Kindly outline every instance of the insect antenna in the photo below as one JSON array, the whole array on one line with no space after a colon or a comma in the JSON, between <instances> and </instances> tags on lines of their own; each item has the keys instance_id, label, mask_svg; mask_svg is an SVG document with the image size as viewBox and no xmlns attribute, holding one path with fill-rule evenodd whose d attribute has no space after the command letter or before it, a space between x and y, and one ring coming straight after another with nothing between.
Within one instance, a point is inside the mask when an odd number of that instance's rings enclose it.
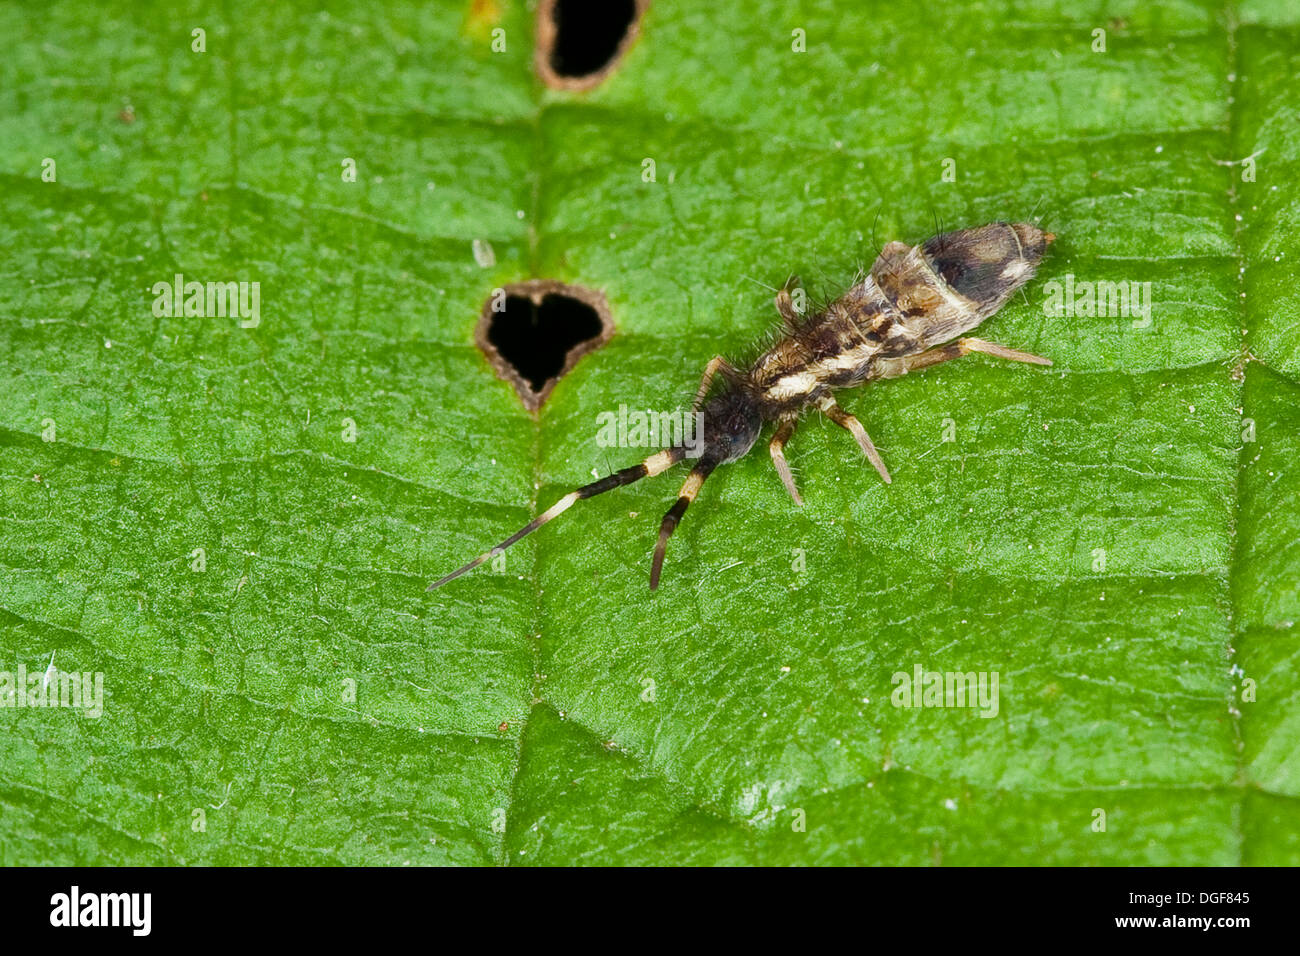
<instances>
[{"instance_id":1,"label":"insect antenna","mask_svg":"<svg viewBox=\"0 0 1300 956\"><path fill-rule=\"evenodd\" d=\"M465 565L432 583L426 590L434 590L483 564L569 509L574 503L635 482L645 477L657 475L683 459L688 451L683 447L674 447L657 452L638 464L621 470L572 491L511 536Z\"/></svg>"},{"instance_id":2,"label":"insect antenna","mask_svg":"<svg viewBox=\"0 0 1300 956\"><path fill-rule=\"evenodd\" d=\"M652 590L658 587L668 540L675 530L685 512L698 493L703 483L718 464L715 460L705 456L692 469L682 487L677 500L665 515L661 524L653 559L650 584Z\"/></svg>"}]
</instances>

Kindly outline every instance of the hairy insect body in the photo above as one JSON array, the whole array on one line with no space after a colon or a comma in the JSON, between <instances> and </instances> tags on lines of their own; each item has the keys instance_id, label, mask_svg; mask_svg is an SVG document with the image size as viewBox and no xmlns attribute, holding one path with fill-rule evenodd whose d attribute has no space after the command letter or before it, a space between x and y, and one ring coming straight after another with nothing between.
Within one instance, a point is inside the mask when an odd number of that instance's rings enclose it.
<instances>
[{"instance_id":1,"label":"hairy insect body","mask_svg":"<svg viewBox=\"0 0 1300 956\"><path fill-rule=\"evenodd\" d=\"M797 505L802 503L783 451L804 411L814 407L848 430L886 483L892 478L860 421L840 408L832 393L878 379L892 378L973 352L1031 364L1051 365L1047 359L974 338L959 338L999 310L1033 275L1052 236L1027 223L994 223L941 234L916 247L893 241L884 247L867 276L823 309L806 318L795 312L788 286L776 296L776 305L785 323L785 334L750 364L736 369L719 355L707 364L694 404L703 417L703 448L673 506L663 519L652 565L651 588L657 587L668 539L712 470L747 455L767 422L777 426L768 448L780 478ZM664 471L686 458L685 448L668 448L635 465L570 493L511 538L430 586L430 590L478 566L580 500ZM710 396L716 375L725 383Z\"/></svg>"},{"instance_id":2,"label":"hairy insect body","mask_svg":"<svg viewBox=\"0 0 1300 956\"><path fill-rule=\"evenodd\" d=\"M830 392L907 371L901 364L890 360L912 355L965 333L999 310L1017 289L1032 276L1044 250L1048 235L1027 224L995 224L938 236L915 248L893 241L883 249L867 277L806 322L787 314L789 333L755 361L745 375L763 407L764 419L773 420L822 402Z\"/></svg>"}]
</instances>

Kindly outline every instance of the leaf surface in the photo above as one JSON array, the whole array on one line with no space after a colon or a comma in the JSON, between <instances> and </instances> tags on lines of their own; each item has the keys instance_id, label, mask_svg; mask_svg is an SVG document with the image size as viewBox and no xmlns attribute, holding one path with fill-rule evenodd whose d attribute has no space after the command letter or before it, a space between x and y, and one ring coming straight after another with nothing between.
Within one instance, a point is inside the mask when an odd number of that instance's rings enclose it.
<instances>
[{"instance_id":1,"label":"leaf surface","mask_svg":"<svg viewBox=\"0 0 1300 956\"><path fill-rule=\"evenodd\" d=\"M72 709L0 709L0 863L598 863L1219 864L1300 862L1300 675L1293 624L1300 614L1300 297L1295 280L1298 19L1284 2L1146 4L1111 12L1069 0L1053 6L657 2L618 72L587 95L544 91L531 73L531 12L509 3L229 4L218 14L164 4L0 9L4 280L0 284L0 670L103 672L106 700L99 720ZM679 408L713 354L741 355L775 326L770 290L794 273L824 296L843 290L886 240L1037 213L1059 237L1038 278L978 334L1053 359L1050 370L973 357L843 396L879 446L896 480L885 487L839 428L812 416L787 449L807 505L794 508L761 449L714 475L671 542L662 589L646 588L655 530L682 477L678 472L584 503L486 568L428 595L424 585L510 533L569 490L645 454L596 444L601 412ZM473 325L492 288L538 275L603 289L619 332L566 376L535 420L473 346ZM261 321L154 315L152 286L180 274L199 281L260 281ZM895 707L893 676L922 671L998 673L999 709ZM1046 314L1048 282L1150 282L1151 317ZM496 263L480 266L473 241L490 243Z\"/></svg>"}]
</instances>

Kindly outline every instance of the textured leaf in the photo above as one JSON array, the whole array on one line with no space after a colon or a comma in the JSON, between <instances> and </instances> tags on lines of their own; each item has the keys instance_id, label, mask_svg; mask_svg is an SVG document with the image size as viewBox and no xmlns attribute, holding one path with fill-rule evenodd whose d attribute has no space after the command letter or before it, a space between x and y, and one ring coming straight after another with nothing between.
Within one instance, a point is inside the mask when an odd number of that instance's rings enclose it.
<instances>
[{"instance_id":1,"label":"textured leaf","mask_svg":"<svg viewBox=\"0 0 1300 956\"><path fill-rule=\"evenodd\" d=\"M0 8L0 136L4 150L0 358L0 670L103 672L104 716L63 709L0 709L0 863L1067 863L1300 863L1300 548L1295 503L1300 490L1300 297L1295 280L1298 17L1288 3L1103 5L659 3L613 78L586 95L542 90L531 69L532 11L516 3L255 4ZM665 476L582 504L489 567L426 595L425 584L510 533L571 488L643 454L596 444L600 412L680 407L713 354L742 354L775 325L770 290L795 272L826 295L844 288L885 240L1038 213L1059 236L1038 279L979 334L1054 359L1050 370L974 357L843 396L879 445L896 479L885 487L839 428L810 417L788 448L807 505L793 507L760 447L710 480L671 544L662 588L646 588L654 531L682 476ZM565 377L535 420L472 344L475 320L492 288L537 275L604 289L618 333ZM151 286L178 273L200 281L260 281L261 321L154 316ZM999 673L999 712L893 706L893 674L925 670ZM1066 279L1150 282L1152 319L1046 315L1047 283ZM495 265L476 262L472 242L491 243Z\"/></svg>"}]
</instances>

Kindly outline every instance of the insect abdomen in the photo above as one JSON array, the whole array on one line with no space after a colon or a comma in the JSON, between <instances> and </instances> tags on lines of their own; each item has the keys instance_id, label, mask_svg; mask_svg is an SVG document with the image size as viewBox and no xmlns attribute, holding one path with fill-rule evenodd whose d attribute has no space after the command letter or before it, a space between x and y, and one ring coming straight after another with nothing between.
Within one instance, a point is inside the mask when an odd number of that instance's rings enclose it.
<instances>
[{"instance_id":1,"label":"insect abdomen","mask_svg":"<svg viewBox=\"0 0 1300 956\"><path fill-rule=\"evenodd\" d=\"M858 385L873 377L873 366L878 362L917 353L966 333L1001 308L1014 292L1032 277L1050 237L1031 224L993 224L941 234L914 248L901 242L889 242L874 263L869 277L771 347L750 368L748 376L768 418L780 417L824 401L832 390Z\"/></svg>"},{"instance_id":2,"label":"insect abdomen","mask_svg":"<svg viewBox=\"0 0 1300 956\"><path fill-rule=\"evenodd\" d=\"M999 310L1033 275L1051 238L1032 224L991 223L983 226L941 234L914 248L898 242L888 244L873 266L871 279L893 306L900 325L914 334L921 349L946 342L972 329Z\"/></svg>"}]
</instances>

